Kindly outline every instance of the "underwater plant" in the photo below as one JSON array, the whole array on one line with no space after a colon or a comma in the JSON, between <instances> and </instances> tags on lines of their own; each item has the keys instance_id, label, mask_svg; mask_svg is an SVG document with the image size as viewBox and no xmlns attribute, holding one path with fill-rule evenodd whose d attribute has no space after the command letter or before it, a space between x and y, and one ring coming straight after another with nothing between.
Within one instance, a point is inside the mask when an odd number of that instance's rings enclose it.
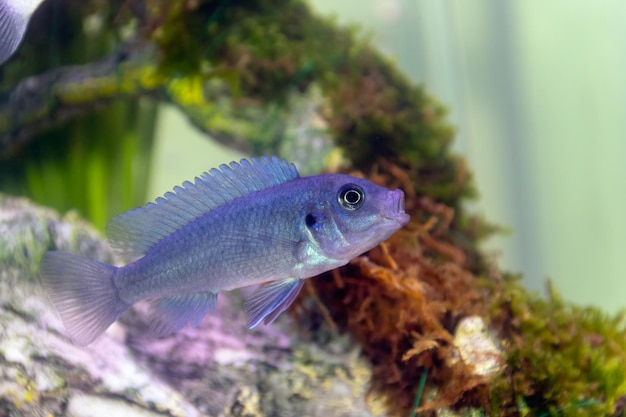
<instances>
[{"instance_id":1,"label":"underwater plant","mask_svg":"<svg viewBox=\"0 0 626 417\"><path fill-rule=\"evenodd\" d=\"M143 203L157 114L157 102L119 94L114 100L101 94L120 85L123 73L118 72L115 59L119 54L122 35L130 19L125 13L118 14L125 1L97 1L54 0L42 2L30 19L21 43L11 58L1 66L0 87L0 190L6 193L27 196L40 203L65 211L72 209L77 210L102 230L109 218L118 213ZM109 70L108 83L98 83L98 77ZM72 97L82 93L82 101ZM93 73L84 68L94 66ZM17 2L25 5L38 2Z\"/></svg>"}]
</instances>

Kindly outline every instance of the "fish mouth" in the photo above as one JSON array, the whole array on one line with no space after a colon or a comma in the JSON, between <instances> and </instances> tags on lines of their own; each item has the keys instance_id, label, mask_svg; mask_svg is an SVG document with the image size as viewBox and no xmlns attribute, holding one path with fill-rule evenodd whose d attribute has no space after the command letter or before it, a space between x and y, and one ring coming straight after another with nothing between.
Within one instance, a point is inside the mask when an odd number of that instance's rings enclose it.
<instances>
[{"instance_id":1,"label":"fish mouth","mask_svg":"<svg viewBox=\"0 0 626 417\"><path fill-rule=\"evenodd\" d=\"M386 202L385 217L393 221L397 222L401 224L406 224L410 220L410 216L405 213L405 201L404 194L402 190L396 189L398 190L389 191L387 195Z\"/></svg>"}]
</instances>

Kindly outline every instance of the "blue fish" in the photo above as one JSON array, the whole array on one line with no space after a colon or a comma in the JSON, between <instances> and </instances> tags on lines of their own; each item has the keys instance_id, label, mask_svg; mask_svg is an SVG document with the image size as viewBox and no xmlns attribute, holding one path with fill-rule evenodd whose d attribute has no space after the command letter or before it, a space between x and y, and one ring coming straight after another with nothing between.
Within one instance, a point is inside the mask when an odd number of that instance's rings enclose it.
<instances>
[{"instance_id":1,"label":"blue fish","mask_svg":"<svg viewBox=\"0 0 626 417\"><path fill-rule=\"evenodd\" d=\"M143 207L116 216L108 223L107 232L112 247L128 265L117 267L60 251L46 252L41 263L42 281L72 340L79 345L90 344L131 306L141 300L150 299L153 333L160 337L176 332L186 325L196 326L208 311L215 312L218 293L251 285L269 283L256 291L244 304L249 328L273 322L295 299L306 279L342 265L385 240L410 219L404 211L404 193L400 190L392 191L366 180L343 174L334 174L300 177L294 165L273 156L222 165L203 174L192 183L188 182Z\"/></svg>"},{"instance_id":2,"label":"blue fish","mask_svg":"<svg viewBox=\"0 0 626 417\"><path fill-rule=\"evenodd\" d=\"M15 51L21 42L31 16L43 0L0 0L0 64L4 63Z\"/></svg>"}]
</instances>

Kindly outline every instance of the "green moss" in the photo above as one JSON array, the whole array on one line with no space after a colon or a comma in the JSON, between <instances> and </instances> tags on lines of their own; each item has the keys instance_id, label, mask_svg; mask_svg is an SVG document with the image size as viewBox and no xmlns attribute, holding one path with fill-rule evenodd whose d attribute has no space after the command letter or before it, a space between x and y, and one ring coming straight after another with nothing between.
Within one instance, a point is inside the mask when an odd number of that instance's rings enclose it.
<instances>
[{"instance_id":1,"label":"green moss","mask_svg":"<svg viewBox=\"0 0 626 417\"><path fill-rule=\"evenodd\" d=\"M494 393L513 402L512 393L522 399L533 415L564 415L569 416L614 415L626 398L626 311L611 317L597 308L576 306L563 301L550 285L548 299L531 294L520 285L518 278L506 276L503 283L499 288L491 311L494 322L508 342L509 349L509 372L494 384Z\"/></svg>"},{"instance_id":2,"label":"green moss","mask_svg":"<svg viewBox=\"0 0 626 417\"><path fill-rule=\"evenodd\" d=\"M162 53L161 70L170 75L204 72L207 77L220 78L231 85L236 84L233 98L245 97L246 103L255 101L270 106L286 106L290 94L305 91L312 82L319 87L327 103L322 112L336 142L356 165L367 170L382 156L400 162L409 174L425 179L415 184L417 191L453 205L462 197L475 195L461 161L450 155L449 148L454 131L445 120L446 110L422 89L415 86L353 29L338 28L332 20L315 17L303 2L292 0L279 2L258 0L248 2L205 0L192 7L183 1L173 2L160 16L166 16L164 25L154 32L153 38L160 46Z\"/></svg>"}]
</instances>

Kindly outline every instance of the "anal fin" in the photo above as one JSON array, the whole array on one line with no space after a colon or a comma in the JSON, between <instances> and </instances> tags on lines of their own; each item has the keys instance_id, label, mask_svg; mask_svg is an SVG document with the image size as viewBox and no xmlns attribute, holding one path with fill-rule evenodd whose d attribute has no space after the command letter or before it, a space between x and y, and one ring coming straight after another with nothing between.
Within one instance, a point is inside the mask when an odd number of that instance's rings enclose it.
<instances>
[{"instance_id":1,"label":"anal fin","mask_svg":"<svg viewBox=\"0 0 626 417\"><path fill-rule=\"evenodd\" d=\"M243 304L248 317L248 328L252 329L261 323L268 324L272 323L277 317L291 305L303 286L304 280L300 279L285 279L287 280L274 281L258 290Z\"/></svg>"},{"instance_id":2,"label":"anal fin","mask_svg":"<svg viewBox=\"0 0 626 417\"><path fill-rule=\"evenodd\" d=\"M152 322L150 328L151 332L158 337L163 337L181 330L184 326L188 324L194 327L198 325L209 310L213 314L216 308L217 300L217 294L212 292L207 292L186 296L178 296L158 299L152 302L151 308L154 320Z\"/></svg>"}]
</instances>

